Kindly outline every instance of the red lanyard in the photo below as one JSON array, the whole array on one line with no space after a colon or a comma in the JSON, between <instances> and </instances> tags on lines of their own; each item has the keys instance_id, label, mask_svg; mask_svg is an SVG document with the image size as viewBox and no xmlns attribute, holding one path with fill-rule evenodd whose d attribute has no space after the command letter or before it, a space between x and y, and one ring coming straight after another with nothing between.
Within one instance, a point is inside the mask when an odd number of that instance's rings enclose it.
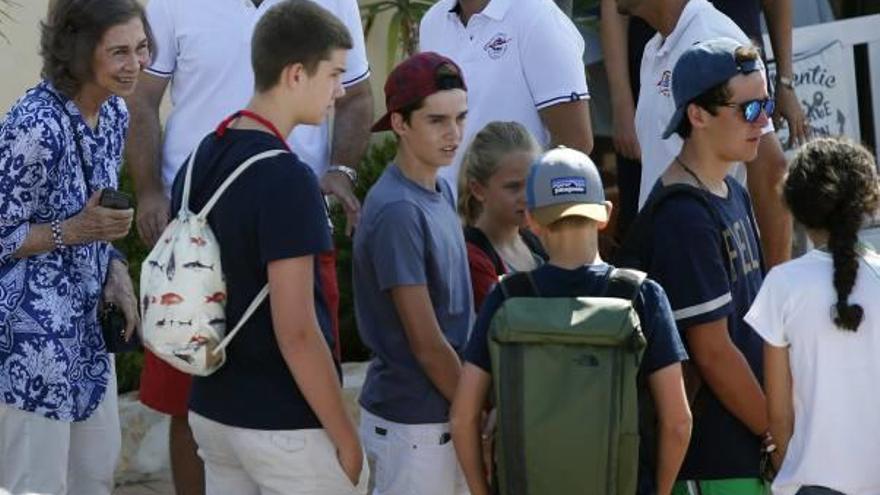
<instances>
[{"instance_id":1,"label":"red lanyard","mask_svg":"<svg viewBox=\"0 0 880 495\"><path fill-rule=\"evenodd\" d=\"M248 110L241 110L229 116L219 124L215 132L220 137L222 137L233 121L243 117L249 118L259 123L267 128L283 143L286 148L290 151L289 147L284 136L283 137L272 122L258 114Z\"/></svg>"}]
</instances>

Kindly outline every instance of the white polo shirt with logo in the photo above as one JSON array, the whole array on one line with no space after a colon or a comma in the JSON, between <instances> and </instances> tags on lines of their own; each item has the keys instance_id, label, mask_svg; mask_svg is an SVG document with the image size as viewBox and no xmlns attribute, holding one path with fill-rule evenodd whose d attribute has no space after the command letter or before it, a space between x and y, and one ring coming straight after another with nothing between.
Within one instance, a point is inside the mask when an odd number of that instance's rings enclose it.
<instances>
[{"instance_id":1,"label":"white polo shirt with logo","mask_svg":"<svg viewBox=\"0 0 880 495\"><path fill-rule=\"evenodd\" d=\"M672 75L675 64L683 53L696 43L716 38L727 37L748 45L753 44L743 31L728 17L716 9L706 0L688 0L675 27L668 37L664 38L659 32L646 44L640 67L640 90L635 118L635 125L642 156L642 171L639 195L639 209L643 206L655 184L680 151L683 141L676 133L665 140L661 137L676 109L672 91ZM745 168L740 164L730 173L744 183ZM765 133L774 131L771 122L764 129Z\"/></svg>"},{"instance_id":2,"label":"white polo shirt with logo","mask_svg":"<svg viewBox=\"0 0 880 495\"><path fill-rule=\"evenodd\" d=\"M245 107L254 92L254 79L251 62L251 38L257 22L264 13L282 0L264 0L258 8L249 0L150 0L146 8L147 16L156 39L156 54L147 72L158 77L169 78L172 109L165 126L162 150L162 175L167 194L179 168L200 140L230 114ZM348 27L354 46L348 53L343 85L350 86L370 77L357 0L312 0L334 14ZM319 126L298 125L288 140L292 150L321 177L329 164L329 126L326 122Z\"/></svg>"},{"instance_id":3,"label":"white polo shirt with logo","mask_svg":"<svg viewBox=\"0 0 880 495\"><path fill-rule=\"evenodd\" d=\"M525 126L543 146L549 145L550 136L539 116L539 110L561 103L589 98L582 56L585 46L584 40L571 21L551 0L491 0L481 12L472 15L465 27L457 13L457 0L440 0L427 11L420 25L420 50L436 52L453 60L461 67L468 90L468 112L462 141L452 165L440 169L440 176L447 179L455 191L461 158L474 135L491 121L516 121Z\"/></svg>"}]
</instances>

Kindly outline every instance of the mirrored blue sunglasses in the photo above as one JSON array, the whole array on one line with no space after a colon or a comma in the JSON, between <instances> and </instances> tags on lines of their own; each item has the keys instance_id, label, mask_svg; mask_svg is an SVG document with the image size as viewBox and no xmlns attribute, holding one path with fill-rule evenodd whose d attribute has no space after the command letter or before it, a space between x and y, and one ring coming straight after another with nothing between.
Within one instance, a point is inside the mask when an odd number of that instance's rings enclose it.
<instances>
[{"instance_id":1,"label":"mirrored blue sunglasses","mask_svg":"<svg viewBox=\"0 0 880 495\"><path fill-rule=\"evenodd\" d=\"M723 105L725 106L733 108L740 108L744 118L747 122L752 123L756 121L760 117L762 110L767 117L771 118L775 108L775 100L772 98L766 98L764 99L757 99L751 100L741 103L727 103Z\"/></svg>"}]
</instances>

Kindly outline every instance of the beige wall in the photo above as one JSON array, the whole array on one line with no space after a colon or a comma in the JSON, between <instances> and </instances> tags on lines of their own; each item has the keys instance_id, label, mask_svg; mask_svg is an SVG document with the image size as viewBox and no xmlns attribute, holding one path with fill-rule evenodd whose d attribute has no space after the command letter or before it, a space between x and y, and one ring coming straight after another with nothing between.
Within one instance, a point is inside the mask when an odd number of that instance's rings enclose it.
<instances>
[{"instance_id":1,"label":"beige wall","mask_svg":"<svg viewBox=\"0 0 880 495\"><path fill-rule=\"evenodd\" d=\"M0 23L0 29L9 39L8 43L0 38L0 117L4 114L17 99L30 87L38 82L41 65L39 54L39 23L45 15L50 0L18 0L17 5L8 9L14 20ZM384 97L382 91L384 76L387 72L385 52L387 25L388 19L377 21L368 43L368 55L374 75L372 79L373 92L376 102L376 115L384 111Z\"/></svg>"},{"instance_id":2,"label":"beige wall","mask_svg":"<svg viewBox=\"0 0 880 495\"><path fill-rule=\"evenodd\" d=\"M41 65L39 54L39 23L45 16L49 0L18 0L15 5L6 8L9 14L13 17L12 21L4 19L0 25L0 29L10 41L0 40L0 114L4 114L13 103L23 94L25 90L38 82Z\"/></svg>"}]
</instances>

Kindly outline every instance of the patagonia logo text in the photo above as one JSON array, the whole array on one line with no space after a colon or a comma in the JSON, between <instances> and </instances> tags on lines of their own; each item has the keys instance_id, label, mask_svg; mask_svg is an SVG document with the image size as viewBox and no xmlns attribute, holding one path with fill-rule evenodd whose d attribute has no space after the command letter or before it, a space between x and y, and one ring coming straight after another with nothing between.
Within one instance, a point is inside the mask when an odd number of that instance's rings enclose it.
<instances>
[{"instance_id":1,"label":"patagonia logo text","mask_svg":"<svg viewBox=\"0 0 880 495\"><path fill-rule=\"evenodd\" d=\"M582 177L563 177L559 178L551 179L551 190L553 196L576 194L586 194L587 190L586 179Z\"/></svg>"}]
</instances>

